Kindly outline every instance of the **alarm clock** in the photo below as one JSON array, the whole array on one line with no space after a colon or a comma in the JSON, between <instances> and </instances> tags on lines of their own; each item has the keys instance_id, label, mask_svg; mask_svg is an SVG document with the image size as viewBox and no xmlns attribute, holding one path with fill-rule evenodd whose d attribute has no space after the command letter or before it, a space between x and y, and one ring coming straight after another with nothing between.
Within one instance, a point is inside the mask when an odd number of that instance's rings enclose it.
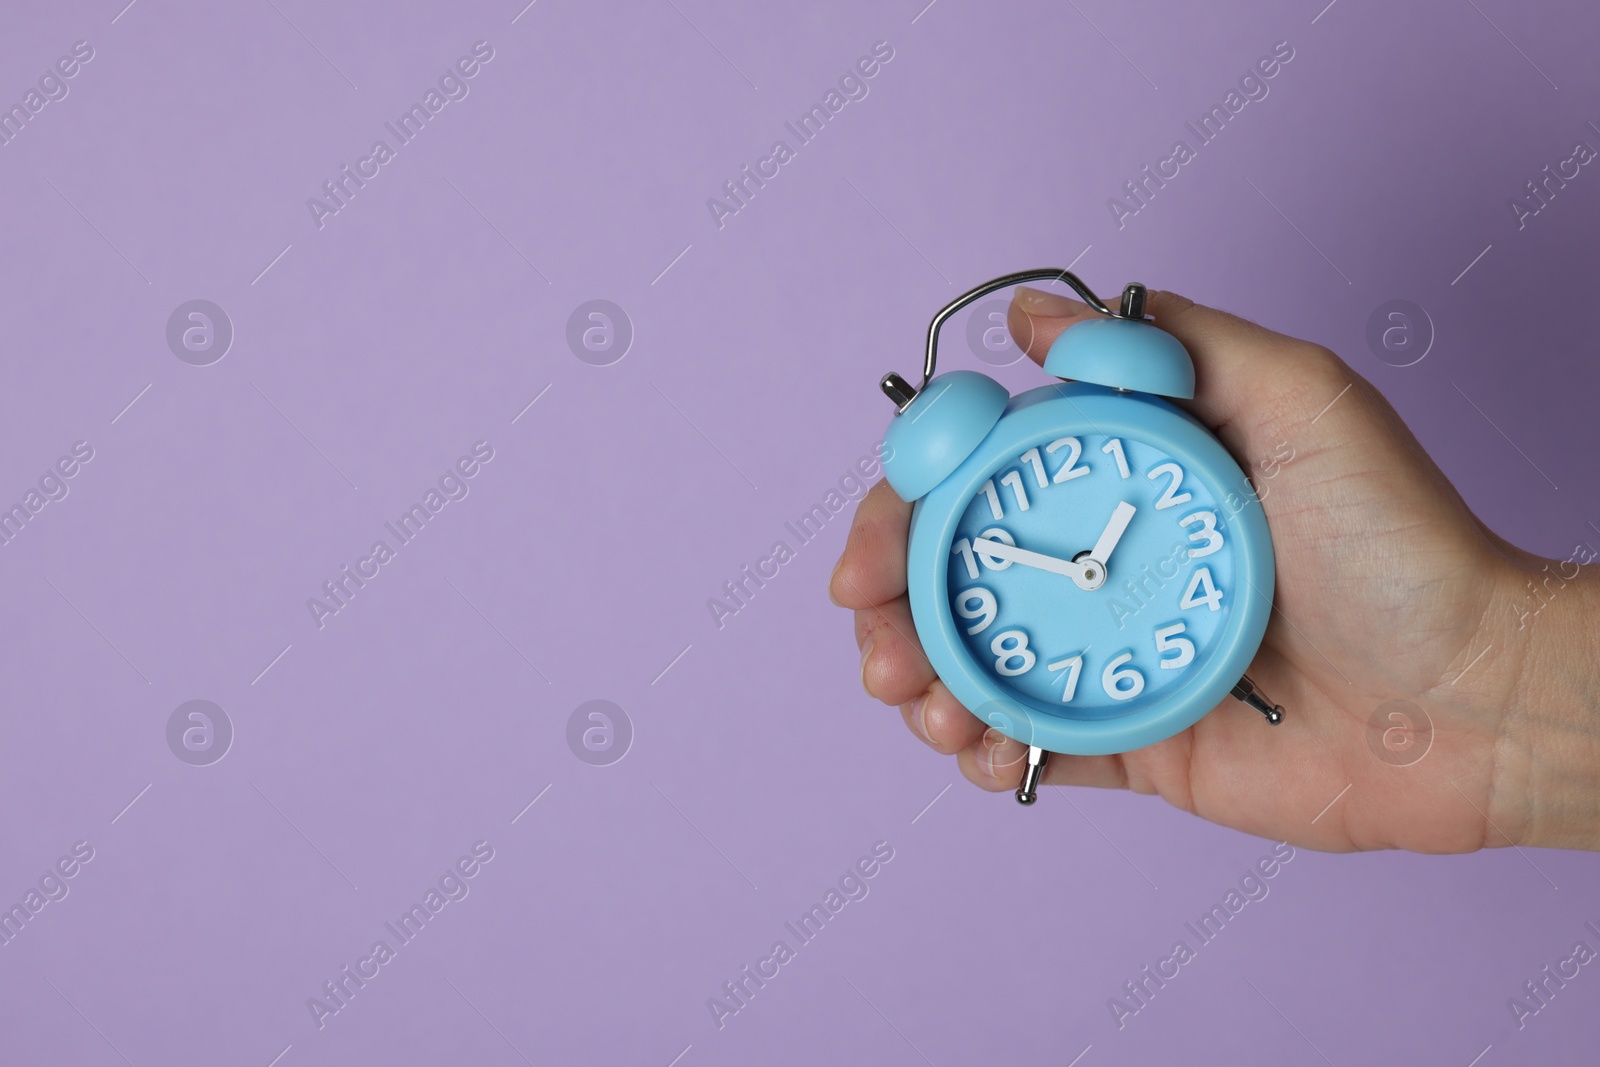
<instances>
[{"instance_id":1,"label":"alarm clock","mask_svg":"<svg viewBox=\"0 0 1600 1067\"><path fill-rule=\"evenodd\" d=\"M1050 752L1089 755L1122 753L1156 743L1193 725L1230 693L1277 725L1284 715L1245 674L1265 634L1274 595L1274 554L1268 525L1249 479L1214 435L1170 398L1193 399L1193 361L1179 340L1144 319L1145 287L1131 283L1115 312L1068 270L1033 270L993 278L940 309L929 327L921 387L891 372L880 386L898 407L886 433L885 476L898 495L913 504L907 559L909 597L915 628L932 666L954 696L983 721L1029 748L1018 801L1033 803ZM1063 281L1099 314L1069 326L1052 344L1042 368L1059 381L1013 395L992 378L968 369L936 374L938 331L955 311L998 288L1044 279Z\"/></svg>"}]
</instances>

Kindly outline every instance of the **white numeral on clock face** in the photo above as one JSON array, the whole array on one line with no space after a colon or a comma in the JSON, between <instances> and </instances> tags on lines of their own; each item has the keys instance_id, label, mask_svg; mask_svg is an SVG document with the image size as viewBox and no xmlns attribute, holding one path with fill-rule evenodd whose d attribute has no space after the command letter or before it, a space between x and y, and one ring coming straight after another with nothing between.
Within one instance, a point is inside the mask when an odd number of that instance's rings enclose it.
<instances>
[{"instance_id":1,"label":"white numeral on clock face","mask_svg":"<svg viewBox=\"0 0 1600 1067\"><path fill-rule=\"evenodd\" d=\"M1128 650L1108 662L1102 674L1102 687L1107 696L1115 700L1127 700L1139 696L1145 685L1145 680L1142 674L1134 668L1122 666L1131 660L1133 653Z\"/></svg>"},{"instance_id":2,"label":"white numeral on clock face","mask_svg":"<svg viewBox=\"0 0 1600 1067\"><path fill-rule=\"evenodd\" d=\"M1194 573L1179 603L1179 607L1186 610L1204 605L1211 611L1218 611L1223 592L1214 585L1211 574L1208 567L1200 566Z\"/></svg>"},{"instance_id":3,"label":"white numeral on clock face","mask_svg":"<svg viewBox=\"0 0 1600 1067\"><path fill-rule=\"evenodd\" d=\"M986 495L992 516L997 521L1003 519L1004 515L999 496L996 490L993 479L988 479L981 488L981 492Z\"/></svg>"},{"instance_id":4,"label":"white numeral on clock face","mask_svg":"<svg viewBox=\"0 0 1600 1067\"><path fill-rule=\"evenodd\" d=\"M1012 566L1012 561L988 554L980 550L976 552L977 557L986 568L993 570L1004 570ZM996 527L980 532L979 540L994 540L1010 546L1015 546L1015 540L1006 530Z\"/></svg>"},{"instance_id":5,"label":"white numeral on clock face","mask_svg":"<svg viewBox=\"0 0 1600 1067\"><path fill-rule=\"evenodd\" d=\"M1024 674L1034 666L1036 661L1036 654L1028 648L1028 639L1026 633L1017 628L999 633L990 644L991 651L996 655L996 671L1003 676L1015 676ZM1017 661L1019 665L1012 666L1013 661Z\"/></svg>"},{"instance_id":6,"label":"white numeral on clock face","mask_svg":"<svg viewBox=\"0 0 1600 1067\"><path fill-rule=\"evenodd\" d=\"M1029 507L1029 502L1024 488L1021 474L1017 471L1012 471L1001 478L1001 485L1011 487L1019 511L1027 511Z\"/></svg>"},{"instance_id":7,"label":"white numeral on clock face","mask_svg":"<svg viewBox=\"0 0 1600 1067\"><path fill-rule=\"evenodd\" d=\"M1060 484L1088 474L1091 470L1086 466L1080 467L1076 465L1082 453L1082 444L1076 437L1068 437L1054 440L1046 447L1046 451L1053 455L1062 448L1069 449L1066 461L1052 478L1052 484Z\"/></svg>"},{"instance_id":8,"label":"white numeral on clock face","mask_svg":"<svg viewBox=\"0 0 1600 1067\"><path fill-rule=\"evenodd\" d=\"M1195 656L1195 646L1189 639L1177 635L1185 633L1185 623L1181 622L1157 629L1154 633L1156 650L1164 655L1170 651L1178 654L1172 659L1162 658L1159 665L1163 669L1180 669L1190 664Z\"/></svg>"},{"instance_id":9,"label":"white numeral on clock face","mask_svg":"<svg viewBox=\"0 0 1600 1067\"><path fill-rule=\"evenodd\" d=\"M1216 527L1216 514L1211 510L1193 512L1179 520L1179 526L1186 528L1199 524L1201 528L1188 533L1188 540L1201 545L1201 547L1188 549L1188 558L1197 558L1209 555L1223 547L1224 539Z\"/></svg>"},{"instance_id":10,"label":"white numeral on clock face","mask_svg":"<svg viewBox=\"0 0 1600 1067\"><path fill-rule=\"evenodd\" d=\"M1121 478L1126 479L1131 476L1121 441L1115 438L1110 438L1102 448L1103 452L1112 455L1115 460Z\"/></svg>"},{"instance_id":11,"label":"white numeral on clock face","mask_svg":"<svg viewBox=\"0 0 1600 1067\"><path fill-rule=\"evenodd\" d=\"M979 578L979 561L989 570L1004 570L1011 566L1013 562L979 551L975 553L971 539L961 538L952 544L951 554L961 556L969 578L975 580ZM1014 546L1015 540L1005 529L995 527L984 531L979 535L979 539L987 539Z\"/></svg>"},{"instance_id":12,"label":"white numeral on clock face","mask_svg":"<svg viewBox=\"0 0 1600 1067\"><path fill-rule=\"evenodd\" d=\"M975 580L979 577L979 571L976 559L973 552L971 540L967 538L961 538L952 545L952 553L961 555L967 570L969 578Z\"/></svg>"},{"instance_id":13,"label":"white numeral on clock face","mask_svg":"<svg viewBox=\"0 0 1600 1067\"><path fill-rule=\"evenodd\" d=\"M1076 654L1066 658L1047 664L1047 669L1052 672L1067 670L1062 698L1062 702L1070 702L1074 697L1082 665L1082 654Z\"/></svg>"},{"instance_id":14,"label":"white numeral on clock face","mask_svg":"<svg viewBox=\"0 0 1600 1067\"><path fill-rule=\"evenodd\" d=\"M955 600L955 612L962 618L970 621L975 620L966 630L967 635L976 635L992 624L997 616L998 608L996 598L990 590L982 587L974 587L961 592ZM977 606L972 606L975 601Z\"/></svg>"},{"instance_id":15,"label":"white numeral on clock face","mask_svg":"<svg viewBox=\"0 0 1600 1067\"><path fill-rule=\"evenodd\" d=\"M1164 475L1169 476L1171 479L1154 506L1155 510L1161 510L1187 502L1193 498L1189 492L1177 493L1185 473L1177 463L1169 462L1159 465L1149 471L1147 477L1153 481Z\"/></svg>"},{"instance_id":16,"label":"white numeral on clock face","mask_svg":"<svg viewBox=\"0 0 1600 1067\"><path fill-rule=\"evenodd\" d=\"M1032 467L1038 488L1045 489L1050 484L1042 461L1040 450L1037 446L1030 449L1019 457L1019 462L1026 463Z\"/></svg>"}]
</instances>

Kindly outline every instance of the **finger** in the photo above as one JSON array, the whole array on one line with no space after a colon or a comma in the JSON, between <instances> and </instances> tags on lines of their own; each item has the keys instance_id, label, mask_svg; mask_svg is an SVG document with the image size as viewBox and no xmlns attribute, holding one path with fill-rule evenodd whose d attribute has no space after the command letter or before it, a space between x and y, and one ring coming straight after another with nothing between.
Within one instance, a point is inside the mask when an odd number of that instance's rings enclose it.
<instances>
[{"instance_id":1,"label":"finger","mask_svg":"<svg viewBox=\"0 0 1600 1067\"><path fill-rule=\"evenodd\" d=\"M1087 304L1058 294L1021 286L1015 291L1007 316L1007 328L1013 340L1033 361L1041 366L1055 339L1069 326L1077 322L1102 316Z\"/></svg>"},{"instance_id":2,"label":"finger","mask_svg":"<svg viewBox=\"0 0 1600 1067\"><path fill-rule=\"evenodd\" d=\"M907 598L902 596L885 604L856 611L857 640L863 652L861 661L862 683L868 694L890 705L900 705L913 700L934 682L935 674L917 639Z\"/></svg>"},{"instance_id":3,"label":"finger","mask_svg":"<svg viewBox=\"0 0 1600 1067\"><path fill-rule=\"evenodd\" d=\"M848 535L846 545L829 583L829 594L835 603L847 608L862 609L890 601L907 593L906 552L912 506L899 498L886 481L879 481L861 500Z\"/></svg>"},{"instance_id":4,"label":"finger","mask_svg":"<svg viewBox=\"0 0 1600 1067\"><path fill-rule=\"evenodd\" d=\"M1016 788L1020 782L1026 763L1028 746L1006 736L996 729L991 728L984 731L974 743L962 749L957 755L958 765L964 775L975 784L988 791L1002 791Z\"/></svg>"},{"instance_id":5,"label":"finger","mask_svg":"<svg viewBox=\"0 0 1600 1067\"><path fill-rule=\"evenodd\" d=\"M984 731L981 722L973 718L976 736L958 755L958 764L969 779L983 788L994 791L1016 788L1020 783L1027 756L1027 746L992 729ZM1051 785L1120 789L1130 788L1129 776L1121 755L1088 756L1049 753L1043 783Z\"/></svg>"},{"instance_id":6,"label":"finger","mask_svg":"<svg viewBox=\"0 0 1600 1067\"><path fill-rule=\"evenodd\" d=\"M1047 762L1044 777L1045 784L1054 785L1117 789L1129 788L1128 774L1121 755L1088 756L1051 753Z\"/></svg>"},{"instance_id":7,"label":"finger","mask_svg":"<svg viewBox=\"0 0 1600 1067\"><path fill-rule=\"evenodd\" d=\"M955 754L978 740L984 732L985 725L974 716L952 695L941 681L936 680L912 702L901 706L902 716L913 733L935 750L947 755Z\"/></svg>"},{"instance_id":8,"label":"finger","mask_svg":"<svg viewBox=\"0 0 1600 1067\"><path fill-rule=\"evenodd\" d=\"M1181 340L1195 362L1196 396L1183 404L1234 447L1248 446L1270 424L1310 417L1357 377L1339 358L1320 346L1283 335L1233 315L1204 306L1171 292L1150 292L1146 307L1155 324ZM1099 314L1081 303L1060 295L1019 287L1008 314L1008 328L1030 357L1041 365L1052 343L1068 326Z\"/></svg>"}]
</instances>

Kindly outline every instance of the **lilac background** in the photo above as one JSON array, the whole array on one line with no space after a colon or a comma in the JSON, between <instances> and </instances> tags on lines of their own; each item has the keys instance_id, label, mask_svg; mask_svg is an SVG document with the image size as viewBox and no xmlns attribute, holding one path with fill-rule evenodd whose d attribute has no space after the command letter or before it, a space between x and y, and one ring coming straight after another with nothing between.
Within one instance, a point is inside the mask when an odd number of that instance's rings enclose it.
<instances>
[{"instance_id":1,"label":"lilac background","mask_svg":"<svg viewBox=\"0 0 1600 1067\"><path fill-rule=\"evenodd\" d=\"M1592 285L1600 176L1588 169L1519 232L1506 201L1580 138L1600 146L1599 13L1582 1L1112 3L816 2L779 8L714 0L417 4L96 0L0 15L0 101L11 104L78 39L96 56L0 155L5 341L0 496L8 506L80 438L96 456L0 555L6 733L0 770L0 901L10 905L80 838L96 856L0 955L0 1060L81 1064L610 1063L647 1064L1324 1062L1543 1063L1582 1057L1600 1035L1589 969L1518 1034L1505 1000L1600 920L1594 856L1508 849L1454 858L1298 855L1243 914L1120 1033L1105 1005L1271 847L1127 793L1050 791L1033 812L971 788L860 690L848 619L822 593L847 525L841 517L720 631L704 606L876 443L890 409L873 385L888 368L912 374L928 317L958 289L1006 270L1069 263L1105 293L1136 277L1332 345L1381 387L1485 520L1524 547L1560 554L1595 534ZM496 450L470 489L319 632L304 605L479 438ZM319 1031L305 1004L478 839L496 850L471 887ZM479 39L496 54L456 101L320 231L304 204ZM720 231L704 205L879 39L895 50L869 89ZM871 887L719 1032L705 1005L879 839L896 850ZM1280 39L1296 57L1197 159L1120 231L1104 205ZM1426 307L1438 336L1422 363L1395 369L1366 348L1367 315L1393 297ZM603 369L578 361L564 341L568 314L595 297L621 304L637 332L627 357ZM220 303L237 331L226 358L197 369L167 350L166 318L193 297ZM225 760L193 768L166 747L167 716L195 697L221 704L237 732ZM621 763L592 768L567 749L567 716L594 697L624 707L637 735ZM998 373L1015 389L1040 379L1025 363ZM959 341L945 348L950 365L983 367Z\"/></svg>"}]
</instances>

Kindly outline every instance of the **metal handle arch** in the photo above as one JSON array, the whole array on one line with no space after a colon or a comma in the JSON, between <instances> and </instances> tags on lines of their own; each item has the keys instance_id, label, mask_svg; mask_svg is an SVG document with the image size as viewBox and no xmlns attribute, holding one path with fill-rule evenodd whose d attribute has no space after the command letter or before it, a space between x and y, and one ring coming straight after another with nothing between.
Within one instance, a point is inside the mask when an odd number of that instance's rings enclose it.
<instances>
[{"instance_id":1,"label":"metal handle arch","mask_svg":"<svg viewBox=\"0 0 1600 1067\"><path fill-rule=\"evenodd\" d=\"M1066 269L1045 268L1016 272L989 280L960 295L940 310L931 321L927 337L921 385L914 389L897 373L891 372L881 380L880 387L903 411L935 375L939 334L944 323L957 311L983 296L1001 289L1031 281L1052 280L1066 284L1095 311L1108 316L1118 316L1082 280ZM1144 286L1130 285L1124 292L1122 316L1142 318L1143 310Z\"/></svg>"}]
</instances>

